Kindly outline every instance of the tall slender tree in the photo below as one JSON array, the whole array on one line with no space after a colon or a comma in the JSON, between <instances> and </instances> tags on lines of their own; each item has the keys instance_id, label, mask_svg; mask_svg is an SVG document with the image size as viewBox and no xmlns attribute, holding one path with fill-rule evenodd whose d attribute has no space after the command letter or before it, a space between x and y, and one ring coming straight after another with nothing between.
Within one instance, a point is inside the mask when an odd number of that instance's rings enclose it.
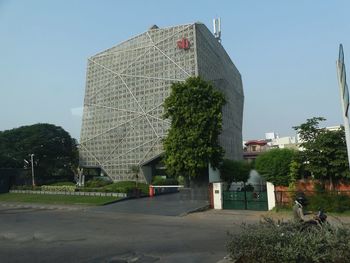
<instances>
[{"instance_id":1,"label":"tall slender tree","mask_svg":"<svg viewBox=\"0 0 350 263\"><path fill-rule=\"evenodd\" d=\"M223 148L219 145L219 135L222 129L222 108L225 103L225 99L223 93L216 89L209 83L203 80L199 77L191 77L182 83L174 83L171 88L171 93L164 103L165 112L164 117L171 121L171 125L166 138L164 140L164 147L165 153L164 162L168 173L176 176L195 177L203 173L210 163L214 168L218 168L223 158L224 152Z\"/></svg>"}]
</instances>

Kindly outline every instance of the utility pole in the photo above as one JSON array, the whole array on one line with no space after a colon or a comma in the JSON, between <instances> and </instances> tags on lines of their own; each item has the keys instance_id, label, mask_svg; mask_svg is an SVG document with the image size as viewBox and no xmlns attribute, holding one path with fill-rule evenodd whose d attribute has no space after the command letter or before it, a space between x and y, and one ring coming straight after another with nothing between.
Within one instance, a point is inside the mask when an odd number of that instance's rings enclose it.
<instances>
[{"instance_id":1,"label":"utility pole","mask_svg":"<svg viewBox=\"0 0 350 263\"><path fill-rule=\"evenodd\" d=\"M34 154L30 154L31 159L31 163L32 175L32 186L34 187L35 186L34 171L34 159L33 161Z\"/></svg>"}]
</instances>

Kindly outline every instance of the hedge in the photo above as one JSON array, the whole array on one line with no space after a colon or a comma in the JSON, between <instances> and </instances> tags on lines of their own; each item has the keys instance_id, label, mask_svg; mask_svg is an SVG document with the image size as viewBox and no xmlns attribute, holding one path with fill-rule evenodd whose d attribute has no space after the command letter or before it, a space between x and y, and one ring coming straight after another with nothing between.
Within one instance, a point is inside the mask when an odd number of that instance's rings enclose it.
<instances>
[{"instance_id":1,"label":"hedge","mask_svg":"<svg viewBox=\"0 0 350 263\"><path fill-rule=\"evenodd\" d=\"M338 263L349 262L350 254L350 231L349 227L342 226L337 228L326 224L322 226L310 226L306 228L304 224L291 222L286 223L276 222L266 217L262 223L251 225L243 224L242 229L238 234L230 235L230 239L227 245L228 251L232 260L237 263L277 263L281 262L296 263Z\"/></svg>"},{"instance_id":2,"label":"hedge","mask_svg":"<svg viewBox=\"0 0 350 263\"><path fill-rule=\"evenodd\" d=\"M43 185L42 184L41 189L42 191L46 191L61 192L74 192L76 190L76 186L63 185L61 186L44 185Z\"/></svg>"},{"instance_id":3,"label":"hedge","mask_svg":"<svg viewBox=\"0 0 350 263\"><path fill-rule=\"evenodd\" d=\"M178 180L177 180L173 178L164 178L160 176L155 176L152 181L152 184L155 185L179 185L179 184Z\"/></svg>"}]
</instances>

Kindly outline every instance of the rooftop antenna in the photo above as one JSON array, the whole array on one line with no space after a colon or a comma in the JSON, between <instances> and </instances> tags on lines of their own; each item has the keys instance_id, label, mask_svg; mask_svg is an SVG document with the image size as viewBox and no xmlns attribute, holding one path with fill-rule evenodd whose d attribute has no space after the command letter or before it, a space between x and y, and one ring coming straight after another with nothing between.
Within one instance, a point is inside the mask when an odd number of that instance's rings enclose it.
<instances>
[{"instance_id":1,"label":"rooftop antenna","mask_svg":"<svg viewBox=\"0 0 350 263\"><path fill-rule=\"evenodd\" d=\"M221 43L221 20L220 18L216 18L214 19L213 19L214 35L214 37L219 41L217 42Z\"/></svg>"}]
</instances>

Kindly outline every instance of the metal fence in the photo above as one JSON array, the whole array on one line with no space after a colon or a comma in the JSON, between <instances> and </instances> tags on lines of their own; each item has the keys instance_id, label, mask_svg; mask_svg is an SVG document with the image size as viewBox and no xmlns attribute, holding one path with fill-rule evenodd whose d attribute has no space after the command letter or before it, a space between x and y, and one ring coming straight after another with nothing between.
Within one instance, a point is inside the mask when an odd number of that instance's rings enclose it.
<instances>
[{"instance_id":1,"label":"metal fence","mask_svg":"<svg viewBox=\"0 0 350 263\"><path fill-rule=\"evenodd\" d=\"M275 192L276 207L289 207L293 205L294 203L295 198L299 195L303 195L307 198L311 198L317 195L318 196L322 197L333 196L345 196L350 198L350 191L341 191L335 190L337 191L275 191Z\"/></svg>"}]
</instances>

